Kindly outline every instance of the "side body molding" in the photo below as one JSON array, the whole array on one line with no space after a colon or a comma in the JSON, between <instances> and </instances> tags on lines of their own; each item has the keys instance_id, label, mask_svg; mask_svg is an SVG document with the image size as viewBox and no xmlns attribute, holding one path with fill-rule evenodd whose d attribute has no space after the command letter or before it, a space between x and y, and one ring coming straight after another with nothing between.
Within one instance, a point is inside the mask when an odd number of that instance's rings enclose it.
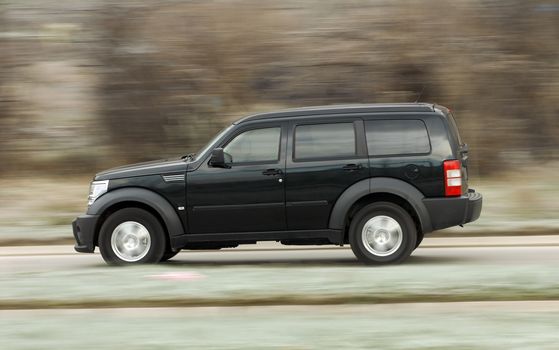
<instances>
[{"instance_id":1,"label":"side body molding","mask_svg":"<svg viewBox=\"0 0 559 350\"><path fill-rule=\"evenodd\" d=\"M411 185L403 181L391 178L381 177L376 177L360 181L354 184L344 191L335 204L330 215L329 228L338 230L344 229L345 225L346 216L352 205L361 198L369 194L380 193L388 193L399 196L408 202L415 210L419 218L423 233L428 233L433 231L429 214L423 202L424 195L417 189Z\"/></svg>"},{"instance_id":2,"label":"side body molding","mask_svg":"<svg viewBox=\"0 0 559 350\"><path fill-rule=\"evenodd\" d=\"M160 195L150 190L140 188L130 187L128 188L116 189L105 194L98 198L88 209L87 214L92 215L101 215L107 209L113 205L122 202L132 201L142 203L149 206L159 213L165 224L170 237L181 235L185 233L185 231L179 217L169 202Z\"/></svg>"}]
</instances>

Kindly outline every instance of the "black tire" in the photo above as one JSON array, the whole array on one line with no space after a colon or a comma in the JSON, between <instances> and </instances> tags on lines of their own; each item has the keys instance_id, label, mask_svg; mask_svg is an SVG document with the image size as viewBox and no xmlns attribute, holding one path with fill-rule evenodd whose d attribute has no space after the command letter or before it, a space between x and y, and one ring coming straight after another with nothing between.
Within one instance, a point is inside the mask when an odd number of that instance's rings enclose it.
<instances>
[{"instance_id":1,"label":"black tire","mask_svg":"<svg viewBox=\"0 0 559 350\"><path fill-rule=\"evenodd\" d=\"M98 243L102 257L108 264L115 265L144 264L156 263L160 261L164 254L166 246L165 231L157 218L145 210L137 208L126 208L117 211L109 216L103 224L100 231ZM127 261L118 256L116 252L112 249L111 239L116 228L120 225L127 222L133 222L141 224L147 231L149 235L150 243L149 248L143 257L136 261Z\"/></svg>"},{"instance_id":2,"label":"black tire","mask_svg":"<svg viewBox=\"0 0 559 350\"><path fill-rule=\"evenodd\" d=\"M410 215L402 207L390 202L375 202L364 207L354 216L351 222L349 230L349 239L352 250L357 258L362 262L366 264L379 264L400 263L410 256L416 245L417 235L416 228ZM397 222L401 231L401 244L394 244L393 252L388 251L377 255L367 248L363 240L363 228L368 221L379 216L385 216ZM387 218L382 219L377 219L387 221ZM388 254L383 256L382 254Z\"/></svg>"},{"instance_id":3,"label":"black tire","mask_svg":"<svg viewBox=\"0 0 559 350\"><path fill-rule=\"evenodd\" d=\"M177 255L180 251L172 252L174 251L167 250L163 255L160 261L162 262L169 261L167 260L171 259Z\"/></svg>"}]
</instances>

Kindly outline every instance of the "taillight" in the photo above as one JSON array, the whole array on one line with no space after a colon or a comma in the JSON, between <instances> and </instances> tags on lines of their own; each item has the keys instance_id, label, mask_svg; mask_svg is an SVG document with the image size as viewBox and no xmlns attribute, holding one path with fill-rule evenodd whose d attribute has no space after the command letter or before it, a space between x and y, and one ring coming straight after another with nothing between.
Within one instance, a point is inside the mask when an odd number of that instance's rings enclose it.
<instances>
[{"instance_id":1,"label":"taillight","mask_svg":"<svg viewBox=\"0 0 559 350\"><path fill-rule=\"evenodd\" d=\"M462 191L462 183L461 164L459 160L448 160L443 163L444 172L445 190L445 196L460 196Z\"/></svg>"}]
</instances>

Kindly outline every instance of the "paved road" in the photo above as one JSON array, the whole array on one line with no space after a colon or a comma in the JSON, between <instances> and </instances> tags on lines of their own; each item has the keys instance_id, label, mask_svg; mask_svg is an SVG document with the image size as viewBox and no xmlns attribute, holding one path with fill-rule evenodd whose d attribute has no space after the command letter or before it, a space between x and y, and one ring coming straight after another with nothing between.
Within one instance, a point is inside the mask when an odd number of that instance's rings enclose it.
<instances>
[{"instance_id":1,"label":"paved road","mask_svg":"<svg viewBox=\"0 0 559 350\"><path fill-rule=\"evenodd\" d=\"M559 264L559 236L528 236L524 237L484 237L462 238L427 238L420 248L416 250L406 264L415 264L436 265L450 263L462 265L479 264L497 264L501 265L514 264ZM253 264L332 265L349 265L358 263L348 247L302 247L296 246L288 247L275 243L266 242L255 245L247 245L237 248L218 251L183 251L168 264L191 266L214 265L223 266ZM0 247L0 272L33 271L67 269L98 266L104 264L100 254L81 254L74 252L72 246L30 246L28 247Z\"/></svg>"}]
</instances>

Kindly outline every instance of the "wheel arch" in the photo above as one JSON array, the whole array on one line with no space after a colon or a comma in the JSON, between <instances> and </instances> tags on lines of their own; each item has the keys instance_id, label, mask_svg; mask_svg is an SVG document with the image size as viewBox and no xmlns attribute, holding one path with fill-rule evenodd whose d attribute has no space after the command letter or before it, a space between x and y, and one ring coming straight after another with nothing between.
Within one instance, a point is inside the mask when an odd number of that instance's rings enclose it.
<instances>
[{"instance_id":1,"label":"wheel arch","mask_svg":"<svg viewBox=\"0 0 559 350\"><path fill-rule=\"evenodd\" d=\"M94 244L98 246L99 231L106 219L113 213L121 209L133 207L143 209L149 212L157 218L165 230L168 245L171 237L184 234L185 230L180 219L170 203L162 196L152 191L141 188L129 187L111 191L98 198L89 208L86 214L95 215L99 215L100 217L95 228Z\"/></svg>"},{"instance_id":2,"label":"wheel arch","mask_svg":"<svg viewBox=\"0 0 559 350\"><path fill-rule=\"evenodd\" d=\"M351 218L360 208L369 203L380 201L389 201L399 205L409 212L417 226L419 232L423 234L428 233L432 231L431 220L428 212L422 201L424 196L417 188L401 180L390 178L377 177L363 180L351 186L343 192L336 202L331 213L329 223L329 228L347 231L347 227Z\"/></svg>"}]
</instances>

